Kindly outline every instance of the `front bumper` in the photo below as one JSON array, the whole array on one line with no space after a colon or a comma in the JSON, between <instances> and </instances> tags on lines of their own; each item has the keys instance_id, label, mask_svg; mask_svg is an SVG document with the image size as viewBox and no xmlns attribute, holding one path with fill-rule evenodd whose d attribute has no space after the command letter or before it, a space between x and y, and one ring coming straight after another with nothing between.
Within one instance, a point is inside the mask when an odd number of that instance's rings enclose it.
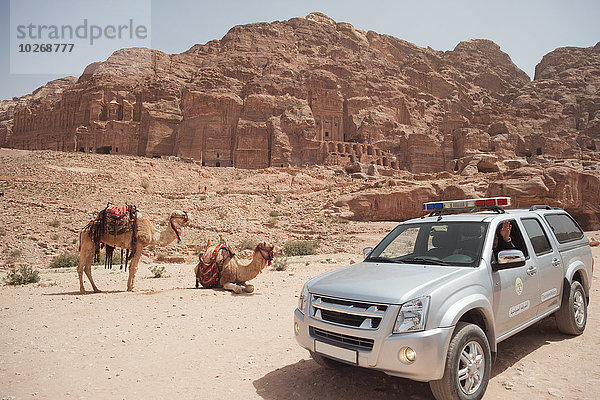
<instances>
[{"instance_id":1,"label":"front bumper","mask_svg":"<svg viewBox=\"0 0 600 400\"><path fill-rule=\"evenodd\" d=\"M432 329L419 332L398 334L391 334L391 327L381 326L376 330L369 330L349 328L313 319L305 315L296 308L293 322L298 325L298 330L295 334L296 339L301 346L310 351L315 351L315 340L321 341L341 347L356 350L358 366L382 371L387 374L419 381L439 380L443 376L447 350L454 327ZM311 327L334 333L373 340L373 350L356 349L351 346L320 339L311 335ZM411 364L405 364L398 359L399 350L406 346L411 347L416 353L416 360Z\"/></svg>"}]
</instances>

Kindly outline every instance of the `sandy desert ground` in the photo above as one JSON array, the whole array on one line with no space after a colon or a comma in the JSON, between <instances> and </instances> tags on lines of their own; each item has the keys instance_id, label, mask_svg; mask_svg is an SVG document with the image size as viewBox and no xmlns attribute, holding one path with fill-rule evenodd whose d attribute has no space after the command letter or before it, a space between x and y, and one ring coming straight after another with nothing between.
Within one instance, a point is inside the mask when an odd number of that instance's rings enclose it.
<instances>
[{"instance_id":1,"label":"sandy desert ground","mask_svg":"<svg viewBox=\"0 0 600 400\"><path fill-rule=\"evenodd\" d=\"M5 194L0 200L0 264L27 264L40 268L41 282L24 286L0 286L0 399L251 399L274 400L301 399L431 399L429 385L389 376L375 371L350 368L332 372L321 369L295 341L291 321L302 284L312 276L361 259L360 248L376 244L395 223L342 223L322 213L327 202L358 184L349 182L345 188L332 177L319 178L323 171L303 174L302 186L291 191L287 172L264 171L257 191L256 176L246 171L226 171L217 176L195 167L154 160L36 152L0 150L0 185ZM595 268L587 329L579 338L559 334L551 317L502 342L485 399L596 399L600 398L600 284L599 280L600 248L594 246ZM172 208L193 210L194 222L184 233L184 243L145 251L137 276L138 293L126 292L126 272L94 266L94 279L104 293L80 295L75 269L48 269L48 262L63 251L75 251L77 232L92 214L109 200L119 204L131 198L155 221L167 215ZM255 279L256 293L237 295L221 290L194 289L193 268L197 258L190 249L222 231L235 244L245 233L281 244L291 238L321 240L317 255L289 258L286 271L267 269ZM160 252L185 262L164 264L168 277L154 278L149 270ZM266 182L284 197L281 203L274 202L272 194L263 193ZM271 210L278 210L278 220L268 229L263 228ZM127 183L106 172L111 167L130 177ZM208 182L208 196L197 193L198 179ZM150 181L149 187L143 188L139 179ZM587 236L600 238L600 232L589 232ZM4 278L7 269L0 269L0 279Z\"/></svg>"},{"instance_id":2,"label":"sandy desert ground","mask_svg":"<svg viewBox=\"0 0 600 400\"><path fill-rule=\"evenodd\" d=\"M75 270L43 270L40 284L17 287L0 286L0 393L3 399L135 399L139 398L222 399L238 398L271 400L292 399L427 399L432 397L427 384L387 376L382 373L352 368L332 372L323 370L296 344L292 330L292 316L302 284L310 277L357 259L356 253L291 257L287 271L266 270L255 279L255 294L235 295L222 290L193 289L193 264L168 265L168 278L156 278L142 265L139 270L138 293L125 292L126 273L97 266L93 272L103 293L80 295ZM530 398L597 399L600 392L600 369L597 352L600 348L599 283L596 269L586 332L580 337L567 337L557 332L551 317L501 343L500 350L485 399ZM600 255L595 247L596 266ZM324 263L328 259L336 264Z\"/></svg>"}]
</instances>

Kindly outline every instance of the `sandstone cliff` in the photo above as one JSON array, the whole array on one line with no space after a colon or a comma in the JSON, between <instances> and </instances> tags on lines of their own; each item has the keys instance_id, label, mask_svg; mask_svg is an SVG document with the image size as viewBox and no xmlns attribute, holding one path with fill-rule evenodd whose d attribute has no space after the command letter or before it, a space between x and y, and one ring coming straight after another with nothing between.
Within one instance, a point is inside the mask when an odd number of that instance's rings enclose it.
<instances>
[{"instance_id":1,"label":"sandstone cliff","mask_svg":"<svg viewBox=\"0 0 600 400\"><path fill-rule=\"evenodd\" d=\"M535 80L531 81L496 44L488 40L469 40L458 44L454 50L444 52L423 48L390 36L359 30L317 12L302 18L232 27L222 39L194 46L181 55L140 48L118 50L107 61L90 64L79 79L63 91L59 99L50 96L41 102L20 102L7 132L7 144L14 148L72 150L153 156L176 155L195 159L205 164L254 168L269 166L358 161L396 167L414 172L459 171L470 164L474 155L491 154L503 160L538 156L598 160L599 134L600 45L588 49L563 48L546 55L536 69ZM372 146L360 148L337 146L346 142ZM13 117L2 112L2 121Z\"/></svg>"},{"instance_id":2,"label":"sandstone cliff","mask_svg":"<svg viewBox=\"0 0 600 400\"><path fill-rule=\"evenodd\" d=\"M0 145L22 149L46 149L159 157L175 155L208 166L255 168L313 165L342 165L361 163L357 177L364 177L365 165L373 165L371 172L400 176L406 170L411 178L436 179L443 173L458 179L481 175L482 188L452 193L470 195L512 191L518 203L542 201L599 215L600 210L588 193L595 193L600 157L600 44L590 48L560 48L546 55L538 65L532 82L493 41L478 39L461 42L451 52L423 48L394 37L360 30L317 13L284 21L234 26L222 39L196 45L179 55L141 48L121 49L104 61L90 64L80 77L54 81L32 95L0 103ZM404 202L396 196L450 196L443 187L420 185L416 195L408 185L386 201L368 200L374 219L398 219ZM566 160L569 179L557 179L548 169ZM356 219L361 218L363 199L346 201ZM529 177L513 175L526 166Z\"/></svg>"}]
</instances>

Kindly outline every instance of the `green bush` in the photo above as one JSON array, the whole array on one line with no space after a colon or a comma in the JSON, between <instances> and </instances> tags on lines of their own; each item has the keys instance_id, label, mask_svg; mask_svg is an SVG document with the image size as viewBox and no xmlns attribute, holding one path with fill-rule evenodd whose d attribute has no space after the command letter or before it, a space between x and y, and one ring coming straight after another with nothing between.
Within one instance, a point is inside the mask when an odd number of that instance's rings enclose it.
<instances>
[{"instance_id":1,"label":"green bush","mask_svg":"<svg viewBox=\"0 0 600 400\"><path fill-rule=\"evenodd\" d=\"M5 279L5 283L8 285L23 285L31 283L36 283L40 281L39 271L35 270L28 266L23 266L9 270Z\"/></svg>"},{"instance_id":2,"label":"green bush","mask_svg":"<svg viewBox=\"0 0 600 400\"><path fill-rule=\"evenodd\" d=\"M158 278L165 277L166 275L166 268L163 266L152 266L148 268L152 273L153 274L153 278Z\"/></svg>"},{"instance_id":3,"label":"green bush","mask_svg":"<svg viewBox=\"0 0 600 400\"><path fill-rule=\"evenodd\" d=\"M64 253L57 257L53 259L50 265L51 268L62 268L77 267L79 263L79 255L72 253L68 252L64 252Z\"/></svg>"},{"instance_id":4,"label":"green bush","mask_svg":"<svg viewBox=\"0 0 600 400\"><path fill-rule=\"evenodd\" d=\"M287 269L288 265L288 261L286 257L279 257L275 258L272 265L272 269L276 271L284 271Z\"/></svg>"},{"instance_id":5,"label":"green bush","mask_svg":"<svg viewBox=\"0 0 600 400\"><path fill-rule=\"evenodd\" d=\"M148 180L147 179L143 179L140 184L143 189L148 189L149 185L150 185Z\"/></svg>"},{"instance_id":6,"label":"green bush","mask_svg":"<svg viewBox=\"0 0 600 400\"><path fill-rule=\"evenodd\" d=\"M199 198L199 200L203 201L207 199L207 196L205 195L201 195Z\"/></svg>"},{"instance_id":7,"label":"green bush","mask_svg":"<svg viewBox=\"0 0 600 400\"><path fill-rule=\"evenodd\" d=\"M316 254L316 250L318 247L318 242L315 240L293 240L284 244L283 249L283 254L287 256L294 256L311 255Z\"/></svg>"},{"instance_id":8,"label":"green bush","mask_svg":"<svg viewBox=\"0 0 600 400\"><path fill-rule=\"evenodd\" d=\"M254 250L258 244L258 240L246 238L241 241L238 246L238 250L240 251L247 250Z\"/></svg>"},{"instance_id":9,"label":"green bush","mask_svg":"<svg viewBox=\"0 0 600 400\"><path fill-rule=\"evenodd\" d=\"M49 226L54 227L58 227L60 226L60 222L59 220L55 218L55 219L48 223Z\"/></svg>"},{"instance_id":10,"label":"green bush","mask_svg":"<svg viewBox=\"0 0 600 400\"><path fill-rule=\"evenodd\" d=\"M269 212L269 216L272 217L279 217L280 215L279 211L273 210Z\"/></svg>"},{"instance_id":11,"label":"green bush","mask_svg":"<svg viewBox=\"0 0 600 400\"><path fill-rule=\"evenodd\" d=\"M281 195L277 195L275 198L275 202L276 204L280 204L282 201L282 197Z\"/></svg>"}]
</instances>

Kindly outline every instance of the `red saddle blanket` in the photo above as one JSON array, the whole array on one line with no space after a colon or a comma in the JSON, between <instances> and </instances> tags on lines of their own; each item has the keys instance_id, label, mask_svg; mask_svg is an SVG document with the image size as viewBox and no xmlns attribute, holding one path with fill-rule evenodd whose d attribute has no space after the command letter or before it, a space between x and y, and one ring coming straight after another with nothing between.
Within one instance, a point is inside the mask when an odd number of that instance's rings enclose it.
<instances>
[{"instance_id":1,"label":"red saddle blanket","mask_svg":"<svg viewBox=\"0 0 600 400\"><path fill-rule=\"evenodd\" d=\"M224 244L217 244L207 248L204 253L199 256L199 264L195 267L196 281L206 288L213 288L219 285L223 263L228 252L230 256L234 256L235 252L232 248Z\"/></svg>"},{"instance_id":2,"label":"red saddle blanket","mask_svg":"<svg viewBox=\"0 0 600 400\"><path fill-rule=\"evenodd\" d=\"M118 207L116 206L111 206L107 208L107 213L111 214L118 217L126 213L127 211L127 206Z\"/></svg>"}]
</instances>

